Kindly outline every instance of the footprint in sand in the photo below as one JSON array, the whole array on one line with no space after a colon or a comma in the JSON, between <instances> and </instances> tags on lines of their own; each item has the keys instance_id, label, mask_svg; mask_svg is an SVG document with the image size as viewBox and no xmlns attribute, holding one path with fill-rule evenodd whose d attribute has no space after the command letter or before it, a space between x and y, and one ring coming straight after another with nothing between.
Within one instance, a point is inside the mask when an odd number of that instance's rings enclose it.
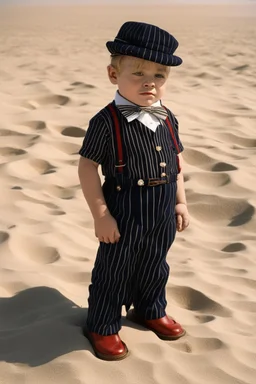
<instances>
[{"instance_id":1,"label":"footprint in sand","mask_svg":"<svg viewBox=\"0 0 256 384\"><path fill-rule=\"evenodd\" d=\"M39 81L30 81L23 84L27 86L33 85L40 84L43 82Z\"/></svg>"},{"instance_id":2,"label":"footprint in sand","mask_svg":"<svg viewBox=\"0 0 256 384\"><path fill-rule=\"evenodd\" d=\"M44 175L56 172L56 167L55 167L48 162L44 160L40 159L22 159L24 160L20 160L7 164L7 165L9 169L10 175L21 178L27 180L39 175Z\"/></svg>"},{"instance_id":3,"label":"footprint in sand","mask_svg":"<svg viewBox=\"0 0 256 384\"><path fill-rule=\"evenodd\" d=\"M21 133L20 133L16 131L5 129L0 129L0 136L26 136L25 134Z\"/></svg>"},{"instance_id":4,"label":"footprint in sand","mask_svg":"<svg viewBox=\"0 0 256 384\"><path fill-rule=\"evenodd\" d=\"M48 185L50 186L46 187L46 191L51 195L59 198L62 199L68 200L74 198L75 192L73 188L66 188L56 185Z\"/></svg>"},{"instance_id":5,"label":"footprint in sand","mask_svg":"<svg viewBox=\"0 0 256 384\"><path fill-rule=\"evenodd\" d=\"M97 87L91 84L87 84L82 82L77 81L72 83L71 82L71 86L80 87L92 89L96 88Z\"/></svg>"},{"instance_id":6,"label":"footprint in sand","mask_svg":"<svg viewBox=\"0 0 256 384\"><path fill-rule=\"evenodd\" d=\"M69 127L64 127L61 129L61 133L63 136L74 137L84 137L85 135L85 130L81 128L73 126L67 126Z\"/></svg>"},{"instance_id":7,"label":"footprint in sand","mask_svg":"<svg viewBox=\"0 0 256 384\"><path fill-rule=\"evenodd\" d=\"M228 225L233 227L236 226L240 226L250 221L254 215L255 211L255 209L252 205L248 204L247 208L237 215L235 215L232 219L232 220Z\"/></svg>"},{"instance_id":8,"label":"footprint in sand","mask_svg":"<svg viewBox=\"0 0 256 384\"><path fill-rule=\"evenodd\" d=\"M0 129L0 137L4 137L4 141L5 147L9 147L12 148L13 142L13 137L15 137L15 144L18 145L22 149L30 147L39 141L38 140L42 137L39 135L27 134L18 132L13 130L4 129ZM2 144L2 139L1 142Z\"/></svg>"},{"instance_id":9,"label":"footprint in sand","mask_svg":"<svg viewBox=\"0 0 256 384\"><path fill-rule=\"evenodd\" d=\"M201 354L202 352L206 353L225 348L225 345L220 339L211 337L210 338L204 337L192 337L194 338L189 338L189 341L181 342L178 344L170 344L171 347L180 351L187 352L185 353Z\"/></svg>"},{"instance_id":10,"label":"footprint in sand","mask_svg":"<svg viewBox=\"0 0 256 384\"><path fill-rule=\"evenodd\" d=\"M34 66L35 64L35 62L26 62L28 63L24 63L17 66L17 67L21 69L25 68L29 68Z\"/></svg>"},{"instance_id":11,"label":"footprint in sand","mask_svg":"<svg viewBox=\"0 0 256 384\"><path fill-rule=\"evenodd\" d=\"M215 320L216 317L211 315L199 315L195 316L195 317L201 325L202 324L207 323L212 321Z\"/></svg>"},{"instance_id":12,"label":"footprint in sand","mask_svg":"<svg viewBox=\"0 0 256 384\"><path fill-rule=\"evenodd\" d=\"M226 53L227 56L230 57L242 56L245 55L241 52L236 52L234 53Z\"/></svg>"},{"instance_id":13,"label":"footprint in sand","mask_svg":"<svg viewBox=\"0 0 256 384\"><path fill-rule=\"evenodd\" d=\"M246 249L246 247L243 243L237 242L235 243L233 243L229 244L222 249L223 252L229 252L233 253L234 252L238 252L242 251Z\"/></svg>"},{"instance_id":14,"label":"footprint in sand","mask_svg":"<svg viewBox=\"0 0 256 384\"><path fill-rule=\"evenodd\" d=\"M214 75L208 72L202 72L194 76L201 79L212 80L221 80L221 77Z\"/></svg>"},{"instance_id":15,"label":"footprint in sand","mask_svg":"<svg viewBox=\"0 0 256 384\"><path fill-rule=\"evenodd\" d=\"M78 93L83 93L87 90L95 89L96 88L95 86L91 84L87 84L83 82L77 81L70 84L71 87L67 88L66 91L78 91Z\"/></svg>"},{"instance_id":16,"label":"footprint in sand","mask_svg":"<svg viewBox=\"0 0 256 384\"><path fill-rule=\"evenodd\" d=\"M82 128L75 126L55 126L54 129L62 135L65 136L75 138L80 138L85 136L86 130ZM56 143L58 144L54 144L61 149L62 147L64 148L65 143ZM67 148L67 144L66 142L66 146Z\"/></svg>"},{"instance_id":17,"label":"footprint in sand","mask_svg":"<svg viewBox=\"0 0 256 384\"><path fill-rule=\"evenodd\" d=\"M17 258L25 258L40 264L48 264L56 262L60 259L60 255L57 249L53 247L46 245L39 237L35 236L32 237L24 235L20 235L16 233L12 235L12 240L9 245L11 250Z\"/></svg>"},{"instance_id":18,"label":"footprint in sand","mask_svg":"<svg viewBox=\"0 0 256 384\"><path fill-rule=\"evenodd\" d=\"M60 106L64 106L68 104L71 100L69 97L62 95L47 95L49 96L44 96L36 99L34 100L27 100L20 102L20 106L28 109L33 110L40 108L42 106L48 106L50 105L55 106L53 105Z\"/></svg>"},{"instance_id":19,"label":"footprint in sand","mask_svg":"<svg viewBox=\"0 0 256 384\"><path fill-rule=\"evenodd\" d=\"M200 151L195 150L190 148L187 148L183 155L185 162L191 165L198 167L198 168L210 171L219 172L229 171L236 170L237 168L230 164L223 162L216 162L216 160Z\"/></svg>"},{"instance_id":20,"label":"footprint in sand","mask_svg":"<svg viewBox=\"0 0 256 384\"><path fill-rule=\"evenodd\" d=\"M217 163L210 169L214 172L223 172L236 170L239 169L231 164L223 162L219 162Z\"/></svg>"},{"instance_id":21,"label":"footprint in sand","mask_svg":"<svg viewBox=\"0 0 256 384\"><path fill-rule=\"evenodd\" d=\"M5 148L0 148L0 155L7 157L12 156L17 156L22 155L28 153L25 150L17 148L9 147L3 147Z\"/></svg>"},{"instance_id":22,"label":"footprint in sand","mask_svg":"<svg viewBox=\"0 0 256 384\"><path fill-rule=\"evenodd\" d=\"M66 96L62 95L51 95L43 97L37 99L37 103L38 101L39 105L48 105L53 104L60 105L62 106L67 104L70 102L70 98Z\"/></svg>"},{"instance_id":23,"label":"footprint in sand","mask_svg":"<svg viewBox=\"0 0 256 384\"><path fill-rule=\"evenodd\" d=\"M190 212L192 216L199 220L212 223L219 220L225 220L229 222L228 225L231 226L239 226L249 222L252 218L255 210L253 206L244 199L230 198L212 195L207 195L196 193L190 193L189 197L190 201Z\"/></svg>"},{"instance_id":24,"label":"footprint in sand","mask_svg":"<svg viewBox=\"0 0 256 384\"><path fill-rule=\"evenodd\" d=\"M167 291L169 298L177 302L180 307L194 311L199 311L204 313L206 312L223 317L227 317L231 315L230 309L229 310L200 292L190 287L182 286L167 287Z\"/></svg>"},{"instance_id":25,"label":"footprint in sand","mask_svg":"<svg viewBox=\"0 0 256 384\"><path fill-rule=\"evenodd\" d=\"M6 232L0 231L0 244L4 243L5 241L9 239L9 234Z\"/></svg>"},{"instance_id":26,"label":"footprint in sand","mask_svg":"<svg viewBox=\"0 0 256 384\"><path fill-rule=\"evenodd\" d=\"M30 159L32 160L28 160L29 165L34 168L37 172L43 175L56 172L56 168L47 161L40 159Z\"/></svg>"},{"instance_id":27,"label":"footprint in sand","mask_svg":"<svg viewBox=\"0 0 256 384\"><path fill-rule=\"evenodd\" d=\"M66 212L62 210L53 210L48 213L53 216L57 216L66 215Z\"/></svg>"},{"instance_id":28,"label":"footprint in sand","mask_svg":"<svg viewBox=\"0 0 256 384\"><path fill-rule=\"evenodd\" d=\"M29 127L36 131L40 131L46 129L46 123L43 121L25 121L27 122L23 122L22 125Z\"/></svg>"},{"instance_id":29,"label":"footprint in sand","mask_svg":"<svg viewBox=\"0 0 256 384\"><path fill-rule=\"evenodd\" d=\"M242 111L252 111L252 108L245 106L247 105L241 104L235 104L237 105L233 105L233 107L235 110Z\"/></svg>"},{"instance_id":30,"label":"footprint in sand","mask_svg":"<svg viewBox=\"0 0 256 384\"><path fill-rule=\"evenodd\" d=\"M232 68L233 71L242 72L249 68L249 65L246 64Z\"/></svg>"}]
</instances>

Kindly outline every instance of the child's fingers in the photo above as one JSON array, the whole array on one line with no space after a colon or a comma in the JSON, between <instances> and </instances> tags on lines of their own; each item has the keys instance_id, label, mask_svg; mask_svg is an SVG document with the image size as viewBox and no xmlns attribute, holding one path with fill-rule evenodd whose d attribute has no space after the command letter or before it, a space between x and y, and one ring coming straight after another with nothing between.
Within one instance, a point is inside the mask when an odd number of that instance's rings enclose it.
<instances>
[{"instance_id":1,"label":"child's fingers","mask_svg":"<svg viewBox=\"0 0 256 384\"><path fill-rule=\"evenodd\" d=\"M114 230L114 231L108 239L106 240L109 240L104 242L108 243L116 243L118 242L120 238L120 234L118 230Z\"/></svg>"},{"instance_id":2,"label":"child's fingers","mask_svg":"<svg viewBox=\"0 0 256 384\"><path fill-rule=\"evenodd\" d=\"M189 223L189 218L188 217L184 217L183 220L182 229L184 229L188 227Z\"/></svg>"},{"instance_id":3,"label":"child's fingers","mask_svg":"<svg viewBox=\"0 0 256 384\"><path fill-rule=\"evenodd\" d=\"M121 235L120 234L118 230L117 229L114 233L115 242L118 242L120 238Z\"/></svg>"},{"instance_id":4,"label":"child's fingers","mask_svg":"<svg viewBox=\"0 0 256 384\"><path fill-rule=\"evenodd\" d=\"M181 231L182 229L182 223L183 225L182 221L183 223L182 217L181 215L177 215L176 218L176 226L178 231Z\"/></svg>"}]
</instances>

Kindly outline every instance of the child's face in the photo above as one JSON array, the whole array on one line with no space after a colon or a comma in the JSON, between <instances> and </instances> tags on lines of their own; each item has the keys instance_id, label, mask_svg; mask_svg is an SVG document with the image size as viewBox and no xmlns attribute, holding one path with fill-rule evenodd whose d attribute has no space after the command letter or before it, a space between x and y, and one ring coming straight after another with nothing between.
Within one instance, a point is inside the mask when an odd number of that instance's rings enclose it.
<instances>
[{"instance_id":1,"label":"child's face","mask_svg":"<svg viewBox=\"0 0 256 384\"><path fill-rule=\"evenodd\" d=\"M111 65L108 68L108 73L110 81L114 84L117 84L120 94L131 102L141 106L150 106L162 98L165 89L165 85L169 72L169 68L160 64L128 56L123 56L121 62L119 71Z\"/></svg>"}]
</instances>

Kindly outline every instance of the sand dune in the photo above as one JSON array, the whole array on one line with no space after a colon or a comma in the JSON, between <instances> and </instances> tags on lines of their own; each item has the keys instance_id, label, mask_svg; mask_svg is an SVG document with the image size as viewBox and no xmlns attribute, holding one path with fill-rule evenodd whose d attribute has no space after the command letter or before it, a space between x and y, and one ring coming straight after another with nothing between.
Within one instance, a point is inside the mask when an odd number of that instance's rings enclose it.
<instances>
[{"instance_id":1,"label":"sand dune","mask_svg":"<svg viewBox=\"0 0 256 384\"><path fill-rule=\"evenodd\" d=\"M177 7L132 7L22 8L0 8L0 81L0 181L0 384L7 384L72 384L84 383L139 384L254 384L256 376L256 304L255 300L256 276L255 247L256 243L255 192L256 163L255 30L256 7L244 6ZM97 245L90 213L82 195L77 174L78 152L90 118L114 97L114 89L105 75L108 58L105 41L112 38L123 21L134 19L151 22L170 30L180 41L179 53L184 60L182 67L171 70L165 102L176 114L180 123L180 133L184 146L185 176L191 223L187 231L178 235L175 243L168 255L171 271L167 292L169 314L178 319L187 330L187 336L175 342L163 342L152 333L130 323L124 316L121 334L131 351L129 358L117 363L104 362L95 358L89 343L82 335L81 328L87 313L87 293Z\"/></svg>"}]
</instances>

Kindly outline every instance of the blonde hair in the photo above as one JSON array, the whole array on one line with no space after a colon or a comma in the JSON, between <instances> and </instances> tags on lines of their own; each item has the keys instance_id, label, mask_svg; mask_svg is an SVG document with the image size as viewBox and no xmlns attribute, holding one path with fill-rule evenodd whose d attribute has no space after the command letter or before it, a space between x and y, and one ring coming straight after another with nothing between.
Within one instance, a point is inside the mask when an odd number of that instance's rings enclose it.
<instances>
[{"instance_id":1,"label":"blonde hair","mask_svg":"<svg viewBox=\"0 0 256 384\"><path fill-rule=\"evenodd\" d=\"M170 71L170 67L160 64L146 60L140 58L129 56L130 57L134 59L134 66L137 71L138 71L142 70L145 65L154 65L156 64L160 66L166 74L168 76ZM122 67L122 62L125 57L128 57L124 55L111 55L111 64L120 74Z\"/></svg>"},{"instance_id":2,"label":"blonde hair","mask_svg":"<svg viewBox=\"0 0 256 384\"><path fill-rule=\"evenodd\" d=\"M124 57L124 55L111 55L111 60L110 64L120 73L121 69L121 63Z\"/></svg>"}]
</instances>

